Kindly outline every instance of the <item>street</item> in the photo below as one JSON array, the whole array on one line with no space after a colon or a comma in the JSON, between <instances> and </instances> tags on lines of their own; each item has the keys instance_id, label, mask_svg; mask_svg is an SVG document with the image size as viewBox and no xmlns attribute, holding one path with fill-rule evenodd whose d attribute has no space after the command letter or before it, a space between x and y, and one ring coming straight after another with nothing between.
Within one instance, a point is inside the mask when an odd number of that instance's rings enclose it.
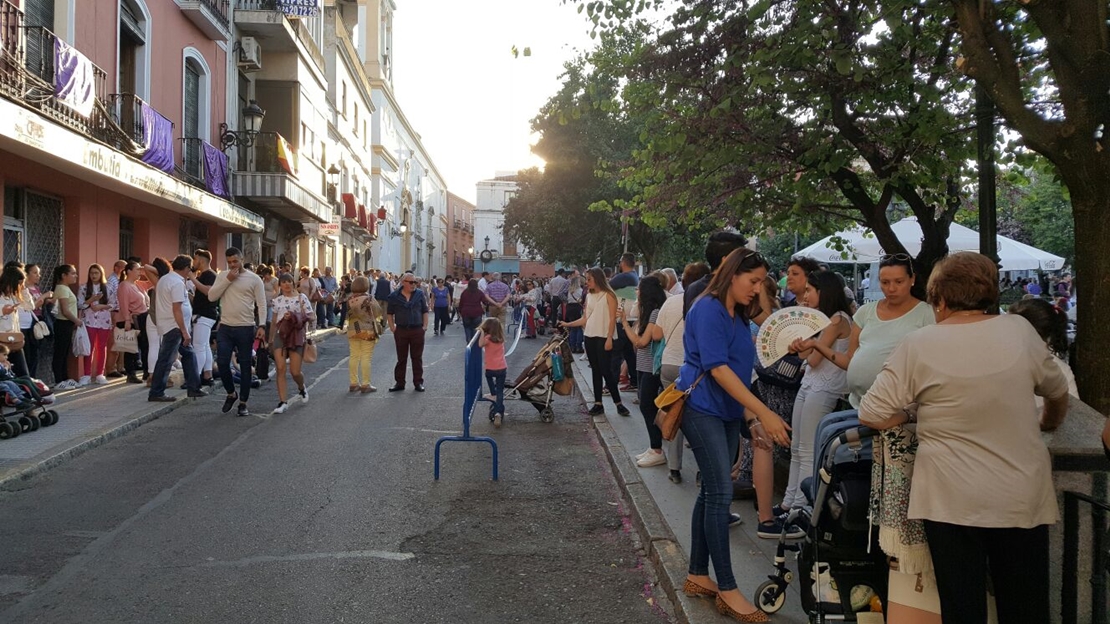
<instances>
[{"instance_id":1,"label":"street","mask_svg":"<svg viewBox=\"0 0 1110 624\"><path fill-rule=\"evenodd\" d=\"M454 323L443 337L428 335L425 356L427 393L406 392L389 394L395 360L392 336L384 337L374 357L375 395L347 394L346 338L336 336L320 344L320 361L307 367L310 402L293 401L287 414L268 415L278 399L272 381L250 397L254 417L220 414L221 389L43 474L0 490L0 623L81 622L666 622L671 610L653 584L651 565L644 561L615 480L576 397L559 397L554 424L544 424L530 403L509 401L505 426L494 432L480 403L473 426L475 435L491 434L501 445L500 482L491 482L489 445L444 444L441 481L431 479L434 440L461 431L463 328ZM509 359L510 381L544 342L526 340Z\"/></svg>"}]
</instances>

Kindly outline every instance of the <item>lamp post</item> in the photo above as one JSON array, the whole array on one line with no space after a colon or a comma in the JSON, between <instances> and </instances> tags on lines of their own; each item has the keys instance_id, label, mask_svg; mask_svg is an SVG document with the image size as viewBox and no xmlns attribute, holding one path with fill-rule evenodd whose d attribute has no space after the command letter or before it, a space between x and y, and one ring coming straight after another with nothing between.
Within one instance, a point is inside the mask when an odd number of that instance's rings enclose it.
<instances>
[{"instance_id":1,"label":"lamp post","mask_svg":"<svg viewBox=\"0 0 1110 624\"><path fill-rule=\"evenodd\" d=\"M329 180L327 192L328 200L334 204L337 212L340 204L337 183L338 185L338 177L341 172L337 166L333 162L326 172Z\"/></svg>"},{"instance_id":2,"label":"lamp post","mask_svg":"<svg viewBox=\"0 0 1110 624\"><path fill-rule=\"evenodd\" d=\"M490 237L486 236L484 239L485 246L484 250L480 253L480 258L483 263L483 272L485 272L487 268L488 262L492 260L493 253L489 249Z\"/></svg>"},{"instance_id":3,"label":"lamp post","mask_svg":"<svg viewBox=\"0 0 1110 624\"><path fill-rule=\"evenodd\" d=\"M241 112L243 118L244 128L238 131L230 130L226 123L221 123L219 127L220 133L221 148L225 151L233 146L250 147L254 145L254 140L258 133L265 115L265 110L258 106L257 102L253 98Z\"/></svg>"}]
</instances>

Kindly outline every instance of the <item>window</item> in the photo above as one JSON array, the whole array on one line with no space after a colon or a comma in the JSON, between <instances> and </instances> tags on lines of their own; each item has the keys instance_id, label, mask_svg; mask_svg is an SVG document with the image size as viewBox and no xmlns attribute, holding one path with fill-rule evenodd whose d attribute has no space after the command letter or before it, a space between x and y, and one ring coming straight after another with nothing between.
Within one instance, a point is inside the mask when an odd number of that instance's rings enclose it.
<instances>
[{"instance_id":1,"label":"window","mask_svg":"<svg viewBox=\"0 0 1110 624\"><path fill-rule=\"evenodd\" d=\"M347 108L347 86L346 82L341 82L341 113L344 118L346 118L348 113Z\"/></svg>"},{"instance_id":2,"label":"window","mask_svg":"<svg viewBox=\"0 0 1110 624\"><path fill-rule=\"evenodd\" d=\"M359 109L358 104L356 101L353 106L354 108L354 133L357 137L359 130Z\"/></svg>"},{"instance_id":3,"label":"window","mask_svg":"<svg viewBox=\"0 0 1110 624\"><path fill-rule=\"evenodd\" d=\"M134 222L132 218L121 216L119 219L119 253L118 258L128 258L134 255Z\"/></svg>"},{"instance_id":4,"label":"window","mask_svg":"<svg viewBox=\"0 0 1110 624\"><path fill-rule=\"evenodd\" d=\"M184 140L182 154L184 169L188 174L197 178L201 176L202 149L201 140L207 141L210 136L210 73L204 58L199 52L192 48L186 48L184 52L183 73L182 136Z\"/></svg>"},{"instance_id":5,"label":"window","mask_svg":"<svg viewBox=\"0 0 1110 624\"><path fill-rule=\"evenodd\" d=\"M150 38L151 26L150 14L142 0L119 0L119 7L117 85L117 93L132 93L143 99L149 99L150 71L150 46L146 44Z\"/></svg>"}]
</instances>

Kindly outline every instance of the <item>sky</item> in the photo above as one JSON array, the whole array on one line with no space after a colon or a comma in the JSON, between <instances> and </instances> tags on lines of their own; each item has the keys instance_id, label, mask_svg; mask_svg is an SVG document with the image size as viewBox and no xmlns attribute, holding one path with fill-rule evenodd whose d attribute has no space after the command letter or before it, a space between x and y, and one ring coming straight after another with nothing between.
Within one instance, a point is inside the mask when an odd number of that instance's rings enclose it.
<instances>
[{"instance_id":1,"label":"sky","mask_svg":"<svg viewBox=\"0 0 1110 624\"><path fill-rule=\"evenodd\" d=\"M394 94L452 193L474 203L477 182L497 174L543 164L529 149L534 140L529 123L546 101L558 90L564 63L576 56L576 50L590 50L589 24L573 2L565 5L559 0L398 0L394 21ZM522 53L517 59L510 54L514 44ZM532 56L523 56L524 47L531 47Z\"/></svg>"}]
</instances>

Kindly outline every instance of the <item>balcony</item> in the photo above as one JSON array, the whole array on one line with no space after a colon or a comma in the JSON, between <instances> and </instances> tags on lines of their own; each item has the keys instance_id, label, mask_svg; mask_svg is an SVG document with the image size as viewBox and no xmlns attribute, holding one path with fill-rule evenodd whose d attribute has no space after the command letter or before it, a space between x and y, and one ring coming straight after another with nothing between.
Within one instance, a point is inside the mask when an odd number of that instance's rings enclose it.
<instances>
[{"instance_id":1,"label":"balcony","mask_svg":"<svg viewBox=\"0 0 1110 624\"><path fill-rule=\"evenodd\" d=\"M226 158L222 162L224 175L222 179L209 179L209 173L205 165L205 140L198 138L182 138L181 162L175 166L174 176L179 179L197 188L204 190L221 197L229 197L230 186ZM214 174L219 171L219 165L213 165Z\"/></svg>"},{"instance_id":2,"label":"balcony","mask_svg":"<svg viewBox=\"0 0 1110 624\"><path fill-rule=\"evenodd\" d=\"M252 146L239 146L237 170L233 174L232 192L234 196L247 198L281 216L296 221L330 222L333 209L322 196L309 189L320 185L308 185L301 180L316 172L313 163L305 162L301 163L303 171L298 171L296 155L291 146L276 132L261 132L254 136ZM280 151L285 151L286 157L282 158Z\"/></svg>"},{"instance_id":3,"label":"balcony","mask_svg":"<svg viewBox=\"0 0 1110 624\"><path fill-rule=\"evenodd\" d=\"M231 37L229 16L230 12L230 0L178 0L178 4L185 15L211 40L227 42Z\"/></svg>"},{"instance_id":4,"label":"balcony","mask_svg":"<svg viewBox=\"0 0 1110 624\"><path fill-rule=\"evenodd\" d=\"M263 53L267 50L306 52L322 70L326 65L318 44L313 39L309 29L301 18L310 18L312 9L305 8L303 2L299 3L289 0L239 0L234 11L234 21L239 30L239 35L255 37L263 42Z\"/></svg>"}]
</instances>

